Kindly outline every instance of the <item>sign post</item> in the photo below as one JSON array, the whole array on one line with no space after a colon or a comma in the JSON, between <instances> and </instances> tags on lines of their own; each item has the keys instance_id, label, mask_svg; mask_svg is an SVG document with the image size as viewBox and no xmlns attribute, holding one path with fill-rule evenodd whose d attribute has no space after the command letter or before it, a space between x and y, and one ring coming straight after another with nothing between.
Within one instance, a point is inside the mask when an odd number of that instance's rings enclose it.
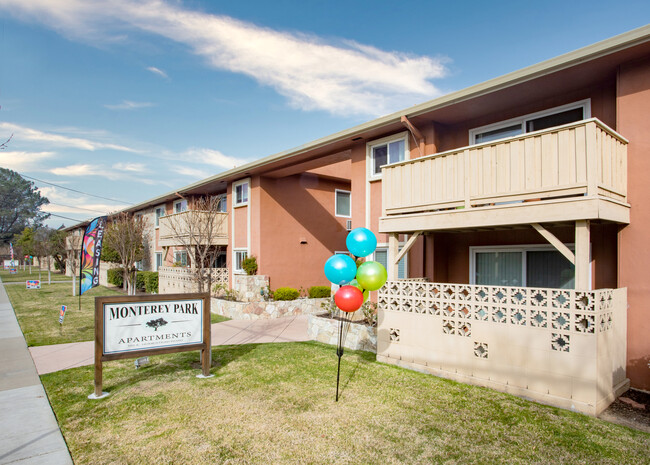
<instances>
[{"instance_id":1,"label":"sign post","mask_svg":"<svg viewBox=\"0 0 650 465\"><path fill-rule=\"evenodd\" d=\"M109 394L102 391L103 381L103 362L114 360L196 350L201 350L202 373L196 377L205 378L211 377L210 301L209 293L195 294L181 294L95 297L95 366L94 393L88 396L91 400L105 397Z\"/></svg>"}]
</instances>

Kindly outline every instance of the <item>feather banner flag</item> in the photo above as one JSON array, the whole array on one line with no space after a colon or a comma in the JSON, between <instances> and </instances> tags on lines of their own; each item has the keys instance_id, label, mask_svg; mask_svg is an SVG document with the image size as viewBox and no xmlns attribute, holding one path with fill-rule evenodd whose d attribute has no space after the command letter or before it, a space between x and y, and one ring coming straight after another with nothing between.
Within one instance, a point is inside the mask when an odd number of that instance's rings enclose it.
<instances>
[{"instance_id":1,"label":"feather banner flag","mask_svg":"<svg viewBox=\"0 0 650 465\"><path fill-rule=\"evenodd\" d=\"M80 285L79 296L99 284L99 271L101 252L105 226L108 218L104 216L93 219L87 227L83 237L80 255Z\"/></svg>"}]
</instances>

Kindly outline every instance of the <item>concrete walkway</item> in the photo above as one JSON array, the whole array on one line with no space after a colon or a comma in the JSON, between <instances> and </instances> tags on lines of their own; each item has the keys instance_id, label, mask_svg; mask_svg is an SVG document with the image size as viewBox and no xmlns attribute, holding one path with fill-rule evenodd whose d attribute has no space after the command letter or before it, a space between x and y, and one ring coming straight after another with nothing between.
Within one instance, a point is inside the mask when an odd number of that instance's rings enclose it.
<instances>
[{"instance_id":1,"label":"concrete walkway","mask_svg":"<svg viewBox=\"0 0 650 465\"><path fill-rule=\"evenodd\" d=\"M5 290L0 284L0 464L44 464L53 465L73 463L40 380Z\"/></svg>"},{"instance_id":2,"label":"concrete walkway","mask_svg":"<svg viewBox=\"0 0 650 465\"><path fill-rule=\"evenodd\" d=\"M211 341L213 346L222 345L234 345L254 343L287 342L309 341L307 333L307 315L265 320L232 320L211 325ZM94 364L94 341L83 342L34 347L28 348L30 352L39 375L76 367Z\"/></svg>"}]
</instances>

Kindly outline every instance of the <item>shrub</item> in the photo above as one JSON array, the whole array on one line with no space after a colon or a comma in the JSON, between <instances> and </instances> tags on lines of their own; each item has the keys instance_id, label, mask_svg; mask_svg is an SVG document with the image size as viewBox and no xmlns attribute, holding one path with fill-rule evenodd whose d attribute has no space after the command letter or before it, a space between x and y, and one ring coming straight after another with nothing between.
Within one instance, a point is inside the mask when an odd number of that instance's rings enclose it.
<instances>
[{"instance_id":1,"label":"shrub","mask_svg":"<svg viewBox=\"0 0 650 465\"><path fill-rule=\"evenodd\" d=\"M212 291L215 297L225 300L234 301L240 301L240 295L236 290L227 288L224 284L217 283L213 286Z\"/></svg>"},{"instance_id":2,"label":"shrub","mask_svg":"<svg viewBox=\"0 0 650 465\"><path fill-rule=\"evenodd\" d=\"M137 283L136 281L137 288L145 291L148 293L158 293L158 273L151 271L139 271L137 277Z\"/></svg>"},{"instance_id":3,"label":"shrub","mask_svg":"<svg viewBox=\"0 0 650 465\"><path fill-rule=\"evenodd\" d=\"M331 295L331 288L328 286L313 286L309 288L308 294L310 298L329 298Z\"/></svg>"},{"instance_id":4,"label":"shrub","mask_svg":"<svg viewBox=\"0 0 650 465\"><path fill-rule=\"evenodd\" d=\"M108 283L112 284L118 287L123 287L123 268L112 268L107 270L107 279Z\"/></svg>"},{"instance_id":5,"label":"shrub","mask_svg":"<svg viewBox=\"0 0 650 465\"><path fill-rule=\"evenodd\" d=\"M274 300L279 301L285 301L294 300L299 297L299 291L293 288L285 287L277 288L273 293Z\"/></svg>"},{"instance_id":6,"label":"shrub","mask_svg":"<svg viewBox=\"0 0 650 465\"><path fill-rule=\"evenodd\" d=\"M136 278L136 289L144 291L145 289L145 277L147 272L141 271L137 271Z\"/></svg>"},{"instance_id":7,"label":"shrub","mask_svg":"<svg viewBox=\"0 0 650 465\"><path fill-rule=\"evenodd\" d=\"M365 319L365 323L370 326L377 326L377 303L373 302L369 300L362 305L361 310L363 314Z\"/></svg>"},{"instance_id":8,"label":"shrub","mask_svg":"<svg viewBox=\"0 0 650 465\"><path fill-rule=\"evenodd\" d=\"M334 297L329 297L331 298L326 301L321 303L321 308L322 308L326 311L327 311L329 318L333 318L337 315L338 315L339 310L334 301Z\"/></svg>"},{"instance_id":9,"label":"shrub","mask_svg":"<svg viewBox=\"0 0 650 465\"><path fill-rule=\"evenodd\" d=\"M257 261L255 256L251 256L246 258L242 260L242 268L247 274L248 275L255 275L257 271L258 267Z\"/></svg>"}]
</instances>

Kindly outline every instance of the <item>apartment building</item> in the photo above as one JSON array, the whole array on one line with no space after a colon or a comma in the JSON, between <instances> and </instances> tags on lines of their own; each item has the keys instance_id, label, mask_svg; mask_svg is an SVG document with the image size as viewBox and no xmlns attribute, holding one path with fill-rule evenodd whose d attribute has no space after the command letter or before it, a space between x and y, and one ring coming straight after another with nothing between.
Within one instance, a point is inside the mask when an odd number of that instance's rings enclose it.
<instances>
[{"instance_id":1,"label":"apartment building","mask_svg":"<svg viewBox=\"0 0 650 465\"><path fill-rule=\"evenodd\" d=\"M211 177L128 209L148 216L154 227L148 269L175 264L191 266L191 257L184 256L176 236L165 225L170 218L191 209L193 197L222 196L223 224L215 244L224 250L218 266L228 267L229 279L241 271L241 259L253 255L258 258L258 274L269 276L271 287L327 285L321 266L332 253L344 252L347 230L364 225L377 233L380 245L372 258L386 264L390 281L378 297L380 312L378 355L380 360L517 393L594 414L630 385L650 391L650 287L644 271L650 257L648 246L650 151L648 134L650 99L650 27L644 27L544 62L392 114Z\"/></svg>"}]
</instances>

